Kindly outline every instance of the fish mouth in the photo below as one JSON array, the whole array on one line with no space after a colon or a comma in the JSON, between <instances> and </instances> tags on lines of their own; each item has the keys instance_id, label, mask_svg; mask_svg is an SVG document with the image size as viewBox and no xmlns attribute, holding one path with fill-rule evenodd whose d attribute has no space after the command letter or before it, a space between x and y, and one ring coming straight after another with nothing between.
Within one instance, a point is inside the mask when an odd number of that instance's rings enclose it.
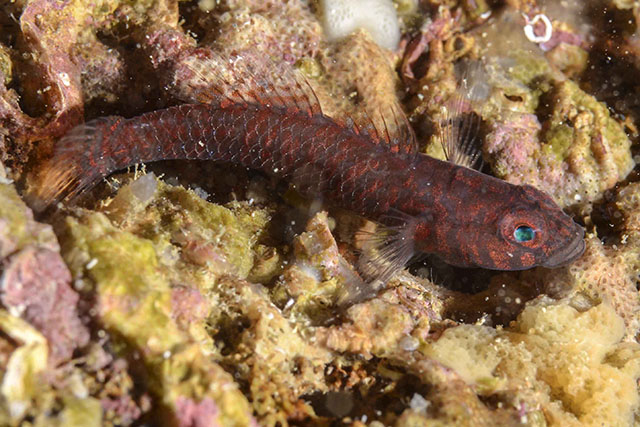
<instances>
[{"instance_id":1,"label":"fish mouth","mask_svg":"<svg viewBox=\"0 0 640 427\"><path fill-rule=\"evenodd\" d=\"M559 251L554 254L542 264L543 267L550 268L554 268L568 265L580 257L583 253L586 247L586 243L584 239L584 230L580 227L579 230L572 241Z\"/></svg>"}]
</instances>

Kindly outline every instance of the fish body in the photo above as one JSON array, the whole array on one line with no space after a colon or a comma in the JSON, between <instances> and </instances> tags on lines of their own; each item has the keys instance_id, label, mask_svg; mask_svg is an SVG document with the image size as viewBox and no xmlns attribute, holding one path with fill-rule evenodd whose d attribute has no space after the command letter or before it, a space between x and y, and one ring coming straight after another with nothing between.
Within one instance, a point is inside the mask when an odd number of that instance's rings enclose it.
<instances>
[{"instance_id":1,"label":"fish body","mask_svg":"<svg viewBox=\"0 0 640 427\"><path fill-rule=\"evenodd\" d=\"M544 193L529 186L517 186L468 168L417 153L411 131L400 137L390 136L387 130L366 129L327 116L309 99L293 104L273 102L255 94L247 100L211 97L210 102L186 104L152 112L128 119L113 116L96 119L74 129L57 143L52 159L45 166L42 181L44 185L37 191L35 199L44 206L64 196L73 195L85 190L110 173L138 163L175 159L211 160L234 163L290 181L298 191L309 197L318 197L388 226L392 231L385 257L395 269L400 268L416 252L434 253L452 265L504 270L519 270L539 266L554 267L566 264L580 256L584 249L584 231Z\"/></svg>"}]
</instances>

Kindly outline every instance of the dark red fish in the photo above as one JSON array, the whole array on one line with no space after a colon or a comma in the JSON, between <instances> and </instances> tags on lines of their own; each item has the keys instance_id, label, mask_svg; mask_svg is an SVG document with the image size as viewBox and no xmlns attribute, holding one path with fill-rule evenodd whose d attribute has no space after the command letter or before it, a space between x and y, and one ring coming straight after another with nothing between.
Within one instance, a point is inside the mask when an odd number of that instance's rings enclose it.
<instances>
[{"instance_id":1,"label":"dark red fish","mask_svg":"<svg viewBox=\"0 0 640 427\"><path fill-rule=\"evenodd\" d=\"M42 206L85 190L110 173L138 163L172 159L193 159L232 162L288 180L302 193L310 197L321 196L336 205L387 225L389 230L379 242L378 255L387 265L379 271L385 275L401 267L417 252L434 253L451 265L503 270L520 270L538 266L555 267L567 264L581 255L585 247L583 229L561 210L548 195L530 186L517 186L453 163L439 160L417 153L414 136L400 110L393 110L393 131L349 124L323 114L314 95L297 79L293 79L287 92L263 82L253 82L243 89L221 90L219 82L199 95L201 103L191 103L148 113L135 118L107 117L91 121L74 129L57 143L53 156L44 169L43 186L36 191L35 198ZM235 70L246 77L242 81L256 79L252 74Z\"/></svg>"}]
</instances>

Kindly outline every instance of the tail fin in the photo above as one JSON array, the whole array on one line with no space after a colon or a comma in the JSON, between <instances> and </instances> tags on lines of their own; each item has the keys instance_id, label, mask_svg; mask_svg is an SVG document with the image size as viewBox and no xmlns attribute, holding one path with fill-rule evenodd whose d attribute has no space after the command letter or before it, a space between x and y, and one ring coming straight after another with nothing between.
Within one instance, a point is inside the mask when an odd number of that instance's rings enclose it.
<instances>
[{"instance_id":1,"label":"tail fin","mask_svg":"<svg viewBox=\"0 0 640 427\"><path fill-rule=\"evenodd\" d=\"M63 199L70 200L86 189L93 185L104 176L109 173L113 162L103 156L105 145L108 145L108 138L124 119L120 117L112 116L97 119L76 127L56 143L54 154L44 165L36 177L37 187L31 189L26 196L28 202L34 210L41 211Z\"/></svg>"}]
</instances>

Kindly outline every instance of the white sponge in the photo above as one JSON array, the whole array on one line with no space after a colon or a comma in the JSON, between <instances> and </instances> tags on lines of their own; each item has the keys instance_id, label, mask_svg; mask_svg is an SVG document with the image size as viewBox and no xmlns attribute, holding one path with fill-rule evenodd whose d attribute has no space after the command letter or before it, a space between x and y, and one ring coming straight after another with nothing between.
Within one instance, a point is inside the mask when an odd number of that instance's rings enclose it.
<instances>
[{"instance_id":1,"label":"white sponge","mask_svg":"<svg viewBox=\"0 0 640 427\"><path fill-rule=\"evenodd\" d=\"M320 4L323 14L323 26L329 40L339 40L359 28L366 29L378 45L392 50L396 48L400 38L400 33L396 11L391 0L321 0Z\"/></svg>"}]
</instances>

